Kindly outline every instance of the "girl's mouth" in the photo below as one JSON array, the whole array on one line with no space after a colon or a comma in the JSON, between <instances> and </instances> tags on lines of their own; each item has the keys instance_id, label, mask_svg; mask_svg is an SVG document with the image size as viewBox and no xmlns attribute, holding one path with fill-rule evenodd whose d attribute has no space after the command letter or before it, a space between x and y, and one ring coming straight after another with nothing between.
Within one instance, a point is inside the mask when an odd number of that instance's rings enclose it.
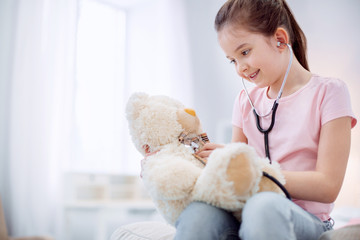
<instances>
[{"instance_id":1,"label":"girl's mouth","mask_svg":"<svg viewBox=\"0 0 360 240\"><path fill-rule=\"evenodd\" d=\"M257 71L250 75L249 76L250 79L253 80L255 79L258 74L260 70L257 70Z\"/></svg>"}]
</instances>

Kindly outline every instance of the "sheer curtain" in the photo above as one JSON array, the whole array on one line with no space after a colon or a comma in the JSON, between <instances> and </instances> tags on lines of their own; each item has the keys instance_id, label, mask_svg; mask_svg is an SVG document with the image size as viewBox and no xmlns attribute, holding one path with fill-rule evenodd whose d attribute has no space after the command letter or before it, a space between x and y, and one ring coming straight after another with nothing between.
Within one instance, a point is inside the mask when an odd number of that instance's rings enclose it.
<instances>
[{"instance_id":1,"label":"sheer curtain","mask_svg":"<svg viewBox=\"0 0 360 240\"><path fill-rule=\"evenodd\" d=\"M15 19L12 60L8 92L9 99L8 104L8 141L7 156L5 163L7 176L5 188L2 193L5 205L9 230L11 236L45 234L54 236L61 240L61 176L62 162L69 158L69 151L73 96L74 56L76 25L77 1L71 0L54 1L48 0L18 0L15 4Z\"/></svg>"},{"instance_id":2,"label":"sheer curtain","mask_svg":"<svg viewBox=\"0 0 360 240\"><path fill-rule=\"evenodd\" d=\"M73 155L74 112L76 59L75 54L78 15L80 6L77 0L14 0L1 0L0 7L7 6L15 13L1 16L0 20L5 18L13 23L13 34L9 35L6 27L0 29L0 40L6 39L8 44L0 46L0 50L5 50L7 56L0 59L4 64L0 69L7 69L6 74L0 72L1 77L6 75L6 79L0 79L2 99L0 117L1 129L1 151L0 188L10 234L14 236L37 235L50 235L58 239L64 239L63 216L62 176L64 171L64 166L71 166ZM139 163L140 157L136 152L131 143L124 112L126 102L130 94L136 91L145 91L151 94L166 94L179 99L187 105L192 105L192 83L184 4L184 0L159 0L151 1L143 0L126 6L127 16L127 34L126 77L121 90L117 93L120 99L120 133L121 143L119 147L120 158L111 163L116 172L126 174L138 174L140 169ZM100 1L118 7L116 1ZM10 51L3 46L11 46Z\"/></svg>"},{"instance_id":3,"label":"sheer curtain","mask_svg":"<svg viewBox=\"0 0 360 240\"><path fill-rule=\"evenodd\" d=\"M107 4L98 0L81 0L80 3L78 23L76 57L76 90L74 106L75 119L74 144L74 150L73 159L68 162L67 171L74 172L87 172L118 173L121 165L121 158L119 149L121 134L119 134L119 126L121 123L118 116L124 113L119 111L122 104L122 95L125 79L126 27L126 14L124 10Z\"/></svg>"}]
</instances>

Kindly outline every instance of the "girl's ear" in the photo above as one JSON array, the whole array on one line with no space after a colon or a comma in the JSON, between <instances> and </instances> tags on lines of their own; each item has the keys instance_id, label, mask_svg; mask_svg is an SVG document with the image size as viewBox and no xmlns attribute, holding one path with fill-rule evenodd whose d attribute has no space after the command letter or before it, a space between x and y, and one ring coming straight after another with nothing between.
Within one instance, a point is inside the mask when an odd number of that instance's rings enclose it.
<instances>
[{"instance_id":1,"label":"girl's ear","mask_svg":"<svg viewBox=\"0 0 360 240\"><path fill-rule=\"evenodd\" d=\"M279 42L281 43L280 46L277 47L282 48L286 48L286 45L284 44L290 44L290 40L288 32L284 28L280 27L278 27L274 35L274 37L276 41L276 46L278 41Z\"/></svg>"}]
</instances>

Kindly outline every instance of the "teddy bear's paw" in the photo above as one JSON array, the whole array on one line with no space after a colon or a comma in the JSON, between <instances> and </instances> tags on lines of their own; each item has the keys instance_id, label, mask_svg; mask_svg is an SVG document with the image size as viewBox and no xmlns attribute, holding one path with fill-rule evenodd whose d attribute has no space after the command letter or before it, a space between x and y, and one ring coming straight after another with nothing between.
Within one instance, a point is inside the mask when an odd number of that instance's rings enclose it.
<instances>
[{"instance_id":1,"label":"teddy bear's paw","mask_svg":"<svg viewBox=\"0 0 360 240\"><path fill-rule=\"evenodd\" d=\"M258 183L257 179L259 179L259 175L257 171L256 166L252 163L250 158L244 153L240 153L240 154L233 156L230 161L227 168L226 174L227 180L233 183L234 194L237 196L246 196L252 193L252 189L256 188L256 184Z\"/></svg>"},{"instance_id":2,"label":"teddy bear's paw","mask_svg":"<svg viewBox=\"0 0 360 240\"><path fill-rule=\"evenodd\" d=\"M227 181L231 183L233 187L233 191L234 195L240 199L245 200L258 191L258 186L261 179L262 173L262 168L261 159L256 153L254 149L248 145L244 143L233 143L227 145L219 151L214 153L213 158L217 158L222 155L227 157L226 161L227 161L225 176ZM208 161L214 161L211 157Z\"/></svg>"},{"instance_id":3,"label":"teddy bear's paw","mask_svg":"<svg viewBox=\"0 0 360 240\"><path fill-rule=\"evenodd\" d=\"M194 189L193 194L195 200L204 201L228 210L235 210L240 209L248 198L258 190L258 184L262 176L261 167L258 161L258 157L253 149L247 145L242 143L233 143L227 145L223 148L216 149L210 156L207 164L197 181Z\"/></svg>"}]
</instances>

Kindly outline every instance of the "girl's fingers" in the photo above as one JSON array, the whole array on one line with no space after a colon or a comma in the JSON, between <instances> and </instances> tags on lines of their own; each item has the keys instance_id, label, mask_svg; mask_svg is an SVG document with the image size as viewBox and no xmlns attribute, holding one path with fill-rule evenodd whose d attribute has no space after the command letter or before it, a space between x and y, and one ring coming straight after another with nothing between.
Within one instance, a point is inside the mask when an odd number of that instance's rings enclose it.
<instances>
[{"instance_id":1,"label":"girl's fingers","mask_svg":"<svg viewBox=\"0 0 360 240\"><path fill-rule=\"evenodd\" d=\"M196 153L196 155L202 158L208 158L209 156L212 152L212 150L210 151L211 150L207 151L201 151Z\"/></svg>"},{"instance_id":2,"label":"girl's fingers","mask_svg":"<svg viewBox=\"0 0 360 240\"><path fill-rule=\"evenodd\" d=\"M221 144L211 143L206 143L201 150L196 153L196 155L198 155L200 157L204 158L208 158L209 156L212 152L214 150L217 148L222 148L225 146Z\"/></svg>"},{"instance_id":3,"label":"girl's fingers","mask_svg":"<svg viewBox=\"0 0 360 240\"><path fill-rule=\"evenodd\" d=\"M204 151L215 150L217 148L222 148L225 146L221 144L211 143L206 143L203 147L199 152Z\"/></svg>"}]
</instances>

